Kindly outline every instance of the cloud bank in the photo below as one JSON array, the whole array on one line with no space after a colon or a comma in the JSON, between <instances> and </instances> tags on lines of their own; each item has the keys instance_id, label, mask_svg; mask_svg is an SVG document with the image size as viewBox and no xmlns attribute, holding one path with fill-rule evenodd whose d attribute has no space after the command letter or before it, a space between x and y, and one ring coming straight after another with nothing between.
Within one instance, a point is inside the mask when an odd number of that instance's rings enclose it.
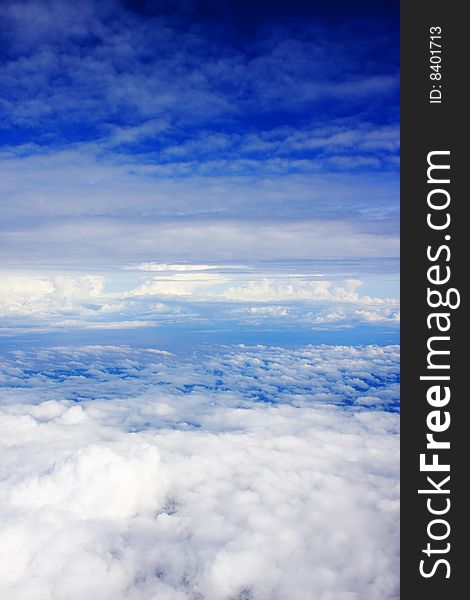
<instances>
[{"instance_id":1,"label":"cloud bank","mask_svg":"<svg viewBox=\"0 0 470 600\"><path fill-rule=\"evenodd\" d=\"M0 335L20 334L33 328L52 330L131 328L223 321L242 327L264 322L273 322L280 316L285 324L310 329L329 323L331 327L362 324L397 326L399 319L398 299L361 294L362 281L358 279L328 279L319 274L308 275L283 272L272 265L270 277L249 266L238 265L172 264L151 262L115 271L107 276L95 273L86 275L52 274L46 276L5 274L0 283L0 314L4 321Z\"/></svg>"}]
</instances>

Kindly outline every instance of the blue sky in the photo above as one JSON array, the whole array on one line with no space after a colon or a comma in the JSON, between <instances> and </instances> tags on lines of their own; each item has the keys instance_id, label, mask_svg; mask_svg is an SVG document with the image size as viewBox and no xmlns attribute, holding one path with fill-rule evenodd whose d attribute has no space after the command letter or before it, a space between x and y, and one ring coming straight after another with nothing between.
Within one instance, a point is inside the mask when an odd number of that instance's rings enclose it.
<instances>
[{"instance_id":1,"label":"blue sky","mask_svg":"<svg viewBox=\"0 0 470 600\"><path fill-rule=\"evenodd\" d=\"M353 330L371 341L396 342L398 319L398 126L399 120L398 8L396 3L291 3L199 2L29 1L2 2L0 36L3 59L0 70L2 91L0 129L2 170L0 215L2 270L0 305L5 339L22 335L91 329L100 336L121 329L124 340L130 329L176 328L179 332L217 330L244 332L276 330L311 333L313 343L324 330L342 330L346 339Z\"/></svg>"},{"instance_id":2,"label":"blue sky","mask_svg":"<svg viewBox=\"0 0 470 600\"><path fill-rule=\"evenodd\" d=\"M161 0L3 0L0 4L0 163L0 597L42 600L276 600L398 600L399 426L398 178L399 140L398 2Z\"/></svg>"}]
</instances>

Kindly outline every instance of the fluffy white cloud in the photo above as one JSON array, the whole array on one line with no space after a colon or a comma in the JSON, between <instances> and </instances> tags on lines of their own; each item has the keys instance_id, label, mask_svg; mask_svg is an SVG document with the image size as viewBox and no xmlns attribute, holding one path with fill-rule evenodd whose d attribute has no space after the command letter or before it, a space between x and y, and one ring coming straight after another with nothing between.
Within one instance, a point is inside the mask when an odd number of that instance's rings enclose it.
<instances>
[{"instance_id":1,"label":"fluffy white cloud","mask_svg":"<svg viewBox=\"0 0 470 600\"><path fill-rule=\"evenodd\" d=\"M163 600L271 600L275 598L330 600L396 600L398 596L398 415L384 410L397 403L398 348L307 347L298 350L238 347L225 352L185 358L154 350L96 346L16 352L13 360L2 360L0 519L0 589L5 597L18 599Z\"/></svg>"},{"instance_id":2,"label":"fluffy white cloud","mask_svg":"<svg viewBox=\"0 0 470 600\"><path fill-rule=\"evenodd\" d=\"M103 293L104 277L94 275L84 275L82 276L61 276L45 277L9 276L2 278L0 285L0 315L7 316L25 315L43 317L47 315L60 314L72 310L77 310L79 306L95 300L101 297Z\"/></svg>"},{"instance_id":3,"label":"fluffy white cloud","mask_svg":"<svg viewBox=\"0 0 470 600\"><path fill-rule=\"evenodd\" d=\"M268 301L324 301L340 303L362 303L370 305L397 304L398 300L391 298L380 298L360 295L357 291L362 284L361 280L353 279L347 279L336 284L328 280L313 281L299 277L290 279L286 278L275 279L265 278L251 281L235 286L231 286L223 290L219 295L223 299L235 301L246 301L250 302L257 301L263 302Z\"/></svg>"},{"instance_id":4,"label":"fluffy white cloud","mask_svg":"<svg viewBox=\"0 0 470 600\"><path fill-rule=\"evenodd\" d=\"M26 330L29 324L41 324L47 328L77 328L83 329L98 328L123 328L149 326L154 325L156 320L163 320L172 315L184 315L179 307L171 307L152 298L144 304L134 301L131 294L127 291L117 292L105 289L106 283L111 289L114 283L111 278L107 278L101 275L51 275L40 277L25 276L4 276L0 282L0 316L4 317L4 323L20 324Z\"/></svg>"},{"instance_id":5,"label":"fluffy white cloud","mask_svg":"<svg viewBox=\"0 0 470 600\"><path fill-rule=\"evenodd\" d=\"M149 279L129 292L129 296L144 296L175 295L191 296L195 299L243 302L307 301L322 301L348 303L362 303L370 305L388 305L397 304L398 300L391 298L380 298L360 295L357 291L363 282L356 279L347 279L336 284L326 279L313 280L299 276L280 276L275 279L261 276L255 279L242 281L235 275L211 273L175 273Z\"/></svg>"}]
</instances>

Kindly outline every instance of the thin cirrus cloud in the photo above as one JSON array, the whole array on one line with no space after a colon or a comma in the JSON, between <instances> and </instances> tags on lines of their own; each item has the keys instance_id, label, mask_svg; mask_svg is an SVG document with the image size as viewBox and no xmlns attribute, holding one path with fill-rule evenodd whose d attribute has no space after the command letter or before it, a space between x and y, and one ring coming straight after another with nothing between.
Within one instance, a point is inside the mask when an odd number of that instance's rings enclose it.
<instances>
[{"instance_id":1,"label":"thin cirrus cloud","mask_svg":"<svg viewBox=\"0 0 470 600\"><path fill-rule=\"evenodd\" d=\"M144 218L119 218L105 216L67 219L45 218L25 222L15 219L4 232L2 243L5 266L26 266L87 267L95 268L104 264L115 266L130 261L147 261L151 256L168 261L225 261L291 259L338 259L397 258L399 246L397 234L389 230L388 223L376 227L371 223L365 224L341 219L324 221L315 219L291 220L262 220L257 222L249 219L226 220L222 219L189 219L171 220Z\"/></svg>"}]
</instances>

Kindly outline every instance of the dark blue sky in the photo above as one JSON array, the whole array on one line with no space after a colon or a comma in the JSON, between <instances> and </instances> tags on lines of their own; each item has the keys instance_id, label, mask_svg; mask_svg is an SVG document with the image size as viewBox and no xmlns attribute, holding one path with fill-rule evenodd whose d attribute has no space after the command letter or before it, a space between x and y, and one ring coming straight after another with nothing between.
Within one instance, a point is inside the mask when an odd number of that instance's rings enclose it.
<instances>
[{"instance_id":1,"label":"dark blue sky","mask_svg":"<svg viewBox=\"0 0 470 600\"><path fill-rule=\"evenodd\" d=\"M2 2L1 44L3 59L1 81L3 93L1 125L2 142L7 146L29 143L58 146L93 140L111 144L113 152L137 153L147 160L165 163L190 159L203 162L207 157L264 159L273 154L298 159L323 158L328 151L301 140L286 144L292 135L318 128L334 130L381 128L398 124L398 3L296 2L148 2L86 1L80 2ZM121 127L142 127L142 131L119 137ZM380 165L386 164L391 149L380 148ZM194 146L175 153L174 148L191 140ZM377 148L361 149L361 156L377 155ZM352 147L335 148L341 156L350 156ZM210 135L225 136L209 145L205 143Z\"/></svg>"}]
</instances>

